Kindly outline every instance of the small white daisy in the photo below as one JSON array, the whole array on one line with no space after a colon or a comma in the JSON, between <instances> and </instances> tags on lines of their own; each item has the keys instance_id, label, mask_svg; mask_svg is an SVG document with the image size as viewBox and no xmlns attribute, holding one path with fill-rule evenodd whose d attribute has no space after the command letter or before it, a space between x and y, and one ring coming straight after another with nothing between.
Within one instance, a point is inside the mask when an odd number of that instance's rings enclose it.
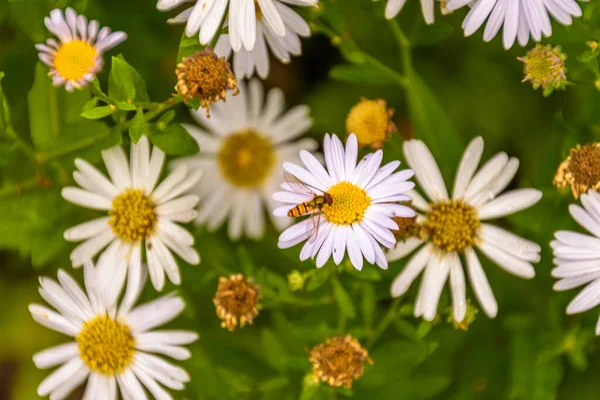
<instances>
[{"instance_id":1,"label":"small white daisy","mask_svg":"<svg viewBox=\"0 0 600 400\"><path fill-rule=\"evenodd\" d=\"M198 334L188 331L166 330L152 330L176 318L183 310L185 305L182 299L173 295L168 295L136 307L134 306L141 292L146 275L145 270L137 268L135 272L139 277L129 283L119 307L115 299L104 298L100 286L107 283L96 277L97 272L91 262L87 262L84 268L85 292L71 276L62 270L58 270L58 281L45 277L40 278L39 293L53 309L37 304L30 304L29 309L35 321L46 327L74 338L76 340L43 351L34 355L33 360L37 368L43 369L60 366L42 381L37 390L39 396L48 396L52 399L63 399L87 380L83 400L100 399L117 400L119 390L123 399L148 399L145 389L156 399L173 399L163 386L176 390L182 390L190 378L185 370L156 355L163 355L179 360L190 359L190 352L185 346L197 340Z\"/></svg>"},{"instance_id":2,"label":"small white daisy","mask_svg":"<svg viewBox=\"0 0 600 400\"><path fill-rule=\"evenodd\" d=\"M482 137L476 137L468 146L463 155L455 177L453 196L449 198L441 173L430 151L422 141L414 140L404 142L403 150L408 163L415 171L418 183L430 200L430 204L414 191L410 193L414 205L422 214L418 216L417 222L421 229L419 237L410 237L387 254L388 261L401 259L420 246L425 244L407 263L403 270L395 279L391 287L391 296L396 297L405 293L419 274L425 269L415 307L415 316L422 316L427 320L433 320L437 314L438 302L445 283L449 276L453 305L453 319L459 323L464 319L467 307L465 278L459 254L463 254L466 260L468 274L474 291L486 315L492 318L497 315L497 304L483 269L474 248L475 247L507 272L526 279L534 278L535 273L532 263L539 262L541 247L536 244L494 225L481 222L502 217L530 207L541 199L543 193L534 189L515 189L498 196L508 185L516 173L519 163L518 159L509 157L503 152L497 154L476 172L483 150L484 143Z\"/></svg>"},{"instance_id":3,"label":"small white daisy","mask_svg":"<svg viewBox=\"0 0 600 400\"><path fill-rule=\"evenodd\" d=\"M388 19L392 19L396 17L405 5L406 0L388 0L386 5L385 12L385 17ZM433 24L435 20L435 0L421 0L421 7L424 18L427 24Z\"/></svg>"},{"instance_id":4,"label":"small white daisy","mask_svg":"<svg viewBox=\"0 0 600 400\"><path fill-rule=\"evenodd\" d=\"M179 160L174 164L196 168L200 167L204 172L203 179L192 189L201 199L196 224L206 224L210 230L218 229L228 218L228 236L235 241L244 235L254 239L262 237L265 227L264 206L273 211L277 205L270 197L282 181L281 163L287 161L299 161L298 152L303 149L315 150L318 145L315 140L308 138L292 141L306 132L312 124L308 107L303 105L297 106L284 113L284 99L282 91L276 88L269 91L265 103L263 86L258 79L253 79L247 86L243 81L239 82L240 95L230 99L225 103L214 103L210 119L201 111L192 112L193 118L203 125L206 130L194 125L184 124L189 133L198 141L201 150L199 154ZM283 229L291 221L272 218L276 228Z\"/></svg>"},{"instance_id":5,"label":"small white daisy","mask_svg":"<svg viewBox=\"0 0 600 400\"><path fill-rule=\"evenodd\" d=\"M275 1L275 6L279 11L286 29L283 37L277 35L269 25L265 22L263 17L258 18L256 27L257 31L256 44L253 50L249 51L243 48L233 54L233 69L236 77L241 78L245 77L250 78L256 73L264 80L269 75L270 65L268 47L278 60L284 64L290 63L292 56L300 56L302 53L300 37L310 37L310 26L294 10L282 3ZM232 50L228 34L221 34L215 47L215 52L218 56L229 58Z\"/></svg>"},{"instance_id":6,"label":"small white daisy","mask_svg":"<svg viewBox=\"0 0 600 400\"><path fill-rule=\"evenodd\" d=\"M62 196L67 200L78 205L97 210L108 211L108 215L70 228L63 234L67 241L85 241L75 248L70 257L75 268L94 257L107 246L98 259L98 270L101 278L116 283L107 287L118 288L126 276L127 268L136 268L141 262L144 247L151 280L156 290L163 290L165 273L171 282L178 285L181 279L178 265L171 250L190 264L198 264L200 260L198 253L193 249L194 237L176 223L188 223L198 215L194 208L199 199L196 195L183 195L200 180L202 173L198 170L191 171L183 164L173 171L157 186L165 155L158 147L153 147L151 156L148 138L144 135L137 144L131 144L130 165L121 146L115 146L102 152L102 157L107 168L110 180L89 163L81 159L75 159L76 170L73 175L75 182L82 187L67 187L62 190Z\"/></svg>"},{"instance_id":7,"label":"small white daisy","mask_svg":"<svg viewBox=\"0 0 600 400\"><path fill-rule=\"evenodd\" d=\"M600 304L600 193L591 190L581 196L582 206L572 204L569 208L570 213L577 223L588 231L591 235L568 231L557 231L551 245L554 257L553 261L556 266L552 271L552 276L559 279L554 286L554 290L563 291L586 285L584 289L571 301L567 308L567 314L577 314L591 309ZM600 335L600 318L596 327L596 335Z\"/></svg>"},{"instance_id":8,"label":"small white daisy","mask_svg":"<svg viewBox=\"0 0 600 400\"><path fill-rule=\"evenodd\" d=\"M275 216L286 217L298 205L312 200L316 194L329 199L322 207L319 214L318 232L314 232L316 225L312 216L290 227L280 235L278 244L279 248L289 248L307 240L300 254L300 260L316 257L316 267L322 267L332 255L335 263L340 264L347 249L350 261L357 270L361 270L363 265L363 257L370 263L387 270L387 262L381 246L393 249L396 240L391 230L398 230L398 225L392 218L399 217L411 218L416 213L410 208L398 203L412 199L404 193L414 188L414 183L408 181L415 173L411 170L403 170L393 173L400 165L400 161L393 161L381 167L383 152L379 150L366 156L357 164L358 146L357 139L354 134L349 135L345 148L336 135L330 136L326 134L324 142L324 153L327 170L312 154L304 150L299 153L306 168L290 163L284 163L283 168L307 187L310 191L305 190L303 186L294 184L288 181L281 185L285 191L272 194L274 199L285 204L274 211Z\"/></svg>"},{"instance_id":9,"label":"small white daisy","mask_svg":"<svg viewBox=\"0 0 600 400\"><path fill-rule=\"evenodd\" d=\"M271 31L263 29L264 34L273 34L285 40L286 36L286 21L289 25L290 18L288 10L280 7L280 0L191 0L197 2L194 6L187 9L169 21L174 23L187 21L186 32L188 38L199 32L199 39L201 44L208 45L221 27L221 22L226 14L228 23L230 44L234 51L238 52L243 47L248 51L253 51L257 38L257 26L264 25L270 27ZM169 11L190 0L158 0L157 9L161 11ZM318 0L281 0L281 2L299 6L314 6L318 5ZM258 31L258 37L263 36Z\"/></svg>"},{"instance_id":10,"label":"small white daisy","mask_svg":"<svg viewBox=\"0 0 600 400\"><path fill-rule=\"evenodd\" d=\"M98 21L93 20L88 23L86 17L79 15L71 8L67 8L64 14L62 10L58 9L51 10L50 16L44 19L45 25L50 32L57 36L60 42L54 39L48 39L45 44L36 44L40 60L50 67L49 73L55 86L65 85L67 91L82 88L95 78L97 73L101 72L103 65L103 53L127 39L127 35L123 32L113 32L107 27L100 28Z\"/></svg>"},{"instance_id":11,"label":"small white daisy","mask_svg":"<svg viewBox=\"0 0 600 400\"><path fill-rule=\"evenodd\" d=\"M469 4L473 5L462 25L465 36L470 36L480 28L487 18L487 22L483 37L486 42L492 40L503 25L503 42L505 50L511 48L517 38L520 45L524 46L528 43L530 35L537 43L542 39L542 35L548 37L552 35L551 16L563 25L571 25L574 17L582 16L582 10L575 0L475 0L450 0L447 5L448 9L452 11Z\"/></svg>"}]
</instances>

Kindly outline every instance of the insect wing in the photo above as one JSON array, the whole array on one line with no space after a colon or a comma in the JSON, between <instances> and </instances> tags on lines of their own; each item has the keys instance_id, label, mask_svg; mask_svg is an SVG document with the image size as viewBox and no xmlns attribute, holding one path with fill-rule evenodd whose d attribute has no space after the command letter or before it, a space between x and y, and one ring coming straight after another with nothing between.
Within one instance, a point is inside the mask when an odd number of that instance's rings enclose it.
<instances>
[{"instance_id":1,"label":"insect wing","mask_svg":"<svg viewBox=\"0 0 600 400\"><path fill-rule=\"evenodd\" d=\"M309 218L307 232L309 232L308 239L308 243L313 243L317 239L321 218L321 213L319 212L313 212L310 216Z\"/></svg>"},{"instance_id":2,"label":"insect wing","mask_svg":"<svg viewBox=\"0 0 600 400\"><path fill-rule=\"evenodd\" d=\"M289 172L285 171L283 175L284 175L285 184L289 187L283 189L288 189L288 188L297 193L300 193L308 195L313 196L317 195L318 190L308 185L301 181L295 176Z\"/></svg>"}]
</instances>

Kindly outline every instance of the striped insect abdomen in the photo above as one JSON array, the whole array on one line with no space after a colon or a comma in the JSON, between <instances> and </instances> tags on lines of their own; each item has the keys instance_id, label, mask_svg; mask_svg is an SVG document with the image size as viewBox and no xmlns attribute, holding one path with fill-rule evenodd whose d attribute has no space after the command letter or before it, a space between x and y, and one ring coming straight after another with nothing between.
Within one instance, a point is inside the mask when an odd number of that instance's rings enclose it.
<instances>
[{"instance_id":1,"label":"striped insect abdomen","mask_svg":"<svg viewBox=\"0 0 600 400\"><path fill-rule=\"evenodd\" d=\"M299 217L307 214L320 207L321 204L323 204L323 201L319 201L320 196L316 196L316 197L307 202L301 203L296 206L287 212L288 217Z\"/></svg>"}]
</instances>

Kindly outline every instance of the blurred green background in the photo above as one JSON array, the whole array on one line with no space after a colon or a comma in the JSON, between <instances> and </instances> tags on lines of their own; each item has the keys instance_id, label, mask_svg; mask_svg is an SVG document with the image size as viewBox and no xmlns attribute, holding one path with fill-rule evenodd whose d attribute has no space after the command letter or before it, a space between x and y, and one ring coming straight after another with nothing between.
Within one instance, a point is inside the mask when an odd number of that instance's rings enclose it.
<instances>
[{"instance_id":1,"label":"blurred green background","mask_svg":"<svg viewBox=\"0 0 600 400\"><path fill-rule=\"evenodd\" d=\"M337 270L330 264L318 272L303 291L291 292L286 277L292 270L310 271L315 265L298 261L299 249L277 250L277 234L272 227L261 242L230 242L223 229L212 234L194 227L202 263L198 266L182 265L183 285L178 289L189 305L185 313L170 325L199 331L201 339L192 346L193 357L184 364L193 377L185 390L174 397L192 399L330 399L352 397L359 399L597 399L599 391L600 360L593 331L598 312L566 317L565 307L576 291L554 294L550 275L552 256L548 244L557 229L578 229L566 211L573 198L551 187L556 168L574 144L597 141L600 135L600 92L593 86L598 74L596 58L577 59L588 50L585 42L600 39L600 3L581 3L586 13L568 29L553 22L554 35L543 42L561 46L567 54L567 75L573 85L546 98L523 82L522 63L516 59L528 50L517 46L505 52L499 38L484 44L481 31L465 39L460 28L466 9L444 17L436 10L436 25L425 26L417 0L410 0L397 20L411 41L415 72L426 83L408 95L402 88L388 84L368 85L333 80L328 73L333 66L347 63L343 54L327 37L316 33L302 44L304 55L285 67L273 59L266 87L282 87L289 105L309 104L315 122L309 134L321 141L325 132L345 134L345 116L360 97L383 98L396 112L394 119L401 132L384 149L387 159L403 159L398 152L402 139L418 135L431 147L449 183L465 144L479 134L485 139L484 160L500 150L519 158L522 164L512 186L540 188L545 194L540 204L499 223L541 244L543 251L535 280L527 281L511 276L481 258L499 305L499 315L491 321L481 312L466 333L446 322L449 293L443 292L440 322L432 325L413 318L411 308L417 284L405 297L389 328L378 339L380 323L390 308L389 285L406 261L391 263L388 272L367 264L359 274L344 264ZM30 360L34 353L67 339L33 322L26 307L30 302L43 302L37 292L37 275L55 276L57 268L63 268L81 279L81 272L71 269L68 255L75 245L62 239L64 229L95 215L61 200L60 188L70 183L74 157L82 157L99 164L99 143L36 167L0 133L0 399L36 400L36 387L49 371L38 371ZM6 72L2 83L11 112L13 127L25 141L36 144L46 128L48 115L61 114L61 129L43 151L50 152L104 127L78 120L81 105L90 96L87 91L67 97L63 89L41 88L43 82L35 84L37 53L33 46L48 37L42 20L52 9L70 6L109 27L127 32L129 39L105 56L108 71L110 55L122 53L146 80L152 101L168 99L175 83L174 71L183 27L166 25L167 14L156 11L154 0L0 0L0 71ZM401 53L383 16L384 1L363 0L323 0L319 10L302 10L301 14L318 25L324 21L343 30L343 36L393 69L401 70ZM328 336L351 333L367 346L374 363L350 391L313 385L305 379L310 370L308 351ZM264 291L263 309L253 325L231 333L221 328L212 303L218 277L240 271L255 277ZM14 187L34 176L38 180L18 193ZM184 105L177 108L177 121L190 120ZM415 119L428 122L428 134L415 128ZM410 100L424 105L419 116L411 109ZM158 296L150 286L143 295L147 299ZM99 76L104 88L108 77L106 70Z\"/></svg>"}]
</instances>

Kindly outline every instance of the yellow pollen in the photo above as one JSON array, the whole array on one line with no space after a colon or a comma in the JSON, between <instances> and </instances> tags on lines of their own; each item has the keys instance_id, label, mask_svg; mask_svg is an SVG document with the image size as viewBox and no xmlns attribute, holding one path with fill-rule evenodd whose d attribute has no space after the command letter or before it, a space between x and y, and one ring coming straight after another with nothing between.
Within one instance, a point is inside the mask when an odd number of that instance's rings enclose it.
<instances>
[{"instance_id":1,"label":"yellow pollen","mask_svg":"<svg viewBox=\"0 0 600 400\"><path fill-rule=\"evenodd\" d=\"M560 188L570 186L573 194L576 199L591 188L595 190L600 189L600 143L593 143L595 144L578 145L570 151L570 154L565 161L560 164L556 175L553 181L554 185Z\"/></svg>"},{"instance_id":2,"label":"yellow pollen","mask_svg":"<svg viewBox=\"0 0 600 400\"><path fill-rule=\"evenodd\" d=\"M397 129L390 119L393 114L393 110L387 110L385 101L381 99L375 100L368 100L364 98L351 109L347 116L346 123L346 129L348 134L354 133L360 146L369 145L376 148L381 148L383 142L388 138L389 134Z\"/></svg>"},{"instance_id":3,"label":"yellow pollen","mask_svg":"<svg viewBox=\"0 0 600 400\"><path fill-rule=\"evenodd\" d=\"M368 355L368 351L362 347L358 341L349 335L345 337L334 337L321 344L314 347L309 354L309 359L313 366L313 380L326 382L331 386L339 387L342 386L348 388L352 387L353 381L361 377L364 372L364 365L365 361L372 365L374 363Z\"/></svg>"},{"instance_id":4,"label":"yellow pollen","mask_svg":"<svg viewBox=\"0 0 600 400\"><path fill-rule=\"evenodd\" d=\"M76 338L80 357L89 369L103 375L113 375L123 373L125 368L131 364L135 351L134 347L135 341L128 326L112 319L105 315L100 315L86 322Z\"/></svg>"},{"instance_id":5,"label":"yellow pollen","mask_svg":"<svg viewBox=\"0 0 600 400\"><path fill-rule=\"evenodd\" d=\"M430 204L431 210L425 213L426 221L422 224L424 229L430 240L436 247L445 252L457 252L462 250L467 247L471 246L477 241L477 233L480 226L480 222L476 210L471 206L458 200Z\"/></svg>"},{"instance_id":6,"label":"yellow pollen","mask_svg":"<svg viewBox=\"0 0 600 400\"><path fill-rule=\"evenodd\" d=\"M275 163L275 154L273 146L269 138L253 130L243 130L226 137L218 154L219 166L225 178L232 184L237 187L250 188L262 185L272 169Z\"/></svg>"},{"instance_id":7,"label":"yellow pollen","mask_svg":"<svg viewBox=\"0 0 600 400\"><path fill-rule=\"evenodd\" d=\"M156 216L154 212L154 206L149 198L145 196L142 190L129 188L114 198L112 202L112 208L109 212L110 218L109 222L116 236L127 242L135 242L145 238L151 234L156 223Z\"/></svg>"},{"instance_id":8,"label":"yellow pollen","mask_svg":"<svg viewBox=\"0 0 600 400\"><path fill-rule=\"evenodd\" d=\"M67 80L79 80L89 73L95 65L95 61L97 54L97 50L91 45L81 40L77 40L66 43L63 43L58 50L54 58L54 67L60 76Z\"/></svg>"},{"instance_id":9,"label":"yellow pollen","mask_svg":"<svg viewBox=\"0 0 600 400\"><path fill-rule=\"evenodd\" d=\"M332 198L332 205L323 205L323 213L326 219L330 222L339 225L349 225L362 220L365 211L370 204L370 199L364 191L352 183L346 182L339 182L328 190Z\"/></svg>"},{"instance_id":10,"label":"yellow pollen","mask_svg":"<svg viewBox=\"0 0 600 400\"><path fill-rule=\"evenodd\" d=\"M221 326L231 331L235 330L238 324L243 327L247 324L252 324L255 317L258 316L260 306L257 304L260 296L260 287L250 278L245 279L241 274L232 275L228 278L220 277L216 294L213 303L215 304L217 316L222 320Z\"/></svg>"}]
</instances>

